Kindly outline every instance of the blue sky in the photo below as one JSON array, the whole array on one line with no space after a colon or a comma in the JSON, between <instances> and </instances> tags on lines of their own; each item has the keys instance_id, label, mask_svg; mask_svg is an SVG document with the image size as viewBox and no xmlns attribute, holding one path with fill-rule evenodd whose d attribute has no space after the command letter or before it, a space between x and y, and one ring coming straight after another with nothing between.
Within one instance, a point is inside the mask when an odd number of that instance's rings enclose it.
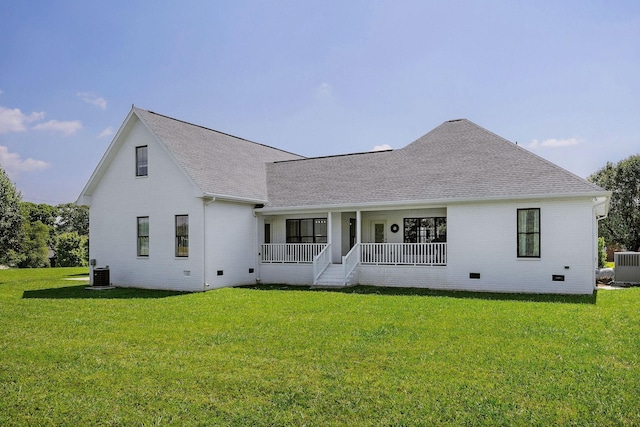
<instances>
[{"instance_id":1,"label":"blue sky","mask_svg":"<svg viewBox=\"0 0 640 427\"><path fill-rule=\"evenodd\" d=\"M131 107L136 106L306 156L315 156L370 151L377 147L403 147L448 119L466 118L584 178L606 164L640 153L640 2L634 1L374 1L325 0L221 1L48 1L35 3L17 0L0 2L0 162L20 190L24 200L53 204L75 201Z\"/></svg>"}]
</instances>

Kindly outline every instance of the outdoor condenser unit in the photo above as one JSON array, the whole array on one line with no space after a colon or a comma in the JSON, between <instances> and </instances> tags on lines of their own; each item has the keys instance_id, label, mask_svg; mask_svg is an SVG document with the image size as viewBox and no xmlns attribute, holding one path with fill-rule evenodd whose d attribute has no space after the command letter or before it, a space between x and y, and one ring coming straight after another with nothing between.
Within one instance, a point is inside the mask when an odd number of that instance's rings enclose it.
<instances>
[{"instance_id":1,"label":"outdoor condenser unit","mask_svg":"<svg viewBox=\"0 0 640 427\"><path fill-rule=\"evenodd\" d=\"M615 282L626 283L640 283L640 252L614 252L615 272Z\"/></svg>"},{"instance_id":2,"label":"outdoor condenser unit","mask_svg":"<svg viewBox=\"0 0 640 427\"><path fill-rule=\"evenodd\" d=\"M110 287L110 271L108 267L104 268L93 268L93 287Z\"/></svg>"}]
</instances>

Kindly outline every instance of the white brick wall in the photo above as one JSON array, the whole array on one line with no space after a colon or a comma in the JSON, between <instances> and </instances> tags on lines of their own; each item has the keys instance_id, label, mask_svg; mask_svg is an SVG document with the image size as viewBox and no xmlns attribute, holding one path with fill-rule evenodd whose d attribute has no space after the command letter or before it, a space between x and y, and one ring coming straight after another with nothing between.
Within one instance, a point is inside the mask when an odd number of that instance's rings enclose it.
<instances>
[{"instance_id":1,"label":"white brick wall","mask_svg":"<svg viewBox=\"0 0 640 427\"><path fill-rule=\"evenodd\" d=\"M443 217L447 216L447 208L416 209L397 211L384 211L362 212L362 242L373 242L373 224L377 222L385 222L385 237L387 243L404 243L404 218L439 217ZM394 224L399 225L399 231L395 233L391 232L390 227Z\"/></svg>"},{"instance_id":2,"label":"white brick wall","mask_svg":"<svg viewBox=\"0 0 640 427\"><path fill-rule=\"evenodd\" d=\"M257 278L257 260L258 244L257 219L253 214L253 206L250 205L220 201L215 201L207 206L205 227L207 247L206 252L206 281L208 285L207 289L255 283ZM249 269L253 269L253 273L249 273ZM223 275L218 275L219 270Z\"/></svg>"},{"instance_id":3,"label":"white brick wall","mask_svg":"<svg viewBox=\"0 0 640 427\"><path fill-rule=\"evenodd\" d=\"M136 118L130 129L124 129L122 144L91 197L90 218L90 257L96 259L98 268L109 265L111 282L116 285L181 290L204 290L202 255L203 242L201 233L203 208L201 199L195 197L196 191L191 183L141 123ZM175 215L188 214L190 231L189 258L175 258ZM149 216L149 233L150 257L137 257L137 216ZM148 145L149 167L147 177L135 177L135 146Z\"/></svg>"},{"instance_id":4,"label":"white brick wall","mask_svg":"<svg viewBox=\"0 0 640 427\"><path fill-rule=\"evenodd\" d=\"M503 203L489 203L452 205L447 209L448 257L446 288L457 289L508 292L589 294L593 291L595 278L593 222L595 222L591 199L574 199L570 200L544 201L538 200ZM541 257L537 259L517 258L516 213L518 208L541 208ZM552 282L552 275L565 275L565 282ZM469 279L469 273L481 273L481 279Z\"/></svg>"},{"instance_id":5,"label":"white brick wall","mask_svg":"<svg viewBox=\"0 0 640 427\"><path fill-rule=\"evenodd\" d=\"M403 218L427 216L447 216L448 263L446 267L399 266L358 266L356 276L358 284L388 286L408 286L441 289L499 292L589 294L593 292L595 278L596 224L593 211L593 201L588 198L452 204L445 208L371 212L362 212L363 241L372 241L372 224L378 221L385 222L387 243L403 242ZM537 259L517 258L517 212L518 208L541 208L541 257ZM312 267L295 265L261 265L260 277L264 283L310 284L312 279ZM275 238L283 241L285 215L271 218ZM396 234L389 231L391 224L398 224L401 228ZM552 281L552 275L564 275L565 281ZM480 273L480 279L470 279L470 273Z\"/></svg>"},{"instance_id":6,"label":"white brick wall","mask_svg":"<svg viewBox=\"0 0 640 427\"><path fill-rule=\"evenodd\" d=\"M259 278L261 283L268 284L308 285L313 284L313 264L297 264L275 263L273 264L260 264L259 269Z\"/></svg>"},{"instance_id":7,"label":"white brick wall","mask_svg":"<svg viewBox=\"0 0 640 427\"><path fill-rule=\"evenodd\" d=\"M442 287L446 280L447 267L437 266L438 267L412 266L385 266L361 265L357 267L357 283L363 285L401 287L414 287L438 289Z\"/></svg>"}]
</instances>

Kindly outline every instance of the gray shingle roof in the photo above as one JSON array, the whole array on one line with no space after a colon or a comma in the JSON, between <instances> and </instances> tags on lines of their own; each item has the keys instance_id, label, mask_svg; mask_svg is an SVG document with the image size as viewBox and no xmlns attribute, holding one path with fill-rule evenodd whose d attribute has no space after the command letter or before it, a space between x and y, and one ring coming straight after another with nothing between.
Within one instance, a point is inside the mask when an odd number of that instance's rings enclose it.
<instances>
[{"instance_id":1,"label":"gray shingle roof","mask_svg":"<svg viewBox=\"0 0 640 427\"><path fill-rule=\"evenodd\" d=\"M323 206L423 202L468 199L539 197L584 194L592 195L605 192L601 188L500 137L465 119L447 121L404 148L390 151L362 153L309 159L284 151L134 107L135 113L164 144L180 165L204 193L265 202L267 208L283 208Z\"/></svg>"},{"instance_id":2,"label":"gray shingle roof","mask_svg":"<svg viewBox=\"0 0 640 427\"><path fill-rule=\"evenodd\" d=\"M183 168L204 193L222 195L259 201L267 200L267 194L265 165L269 162L304 158L291 153L171 118L146 110L134 108L135 113L164 144Z\"/></svg>"},{"instance_id":3,"label":"gray shingle roof","mask_svg":"<svg viewBox=\"0 0 640 427\"><path fill-rule=\"evenodd\" d=\"M492 133L466 119L447 121L407 146L399 150L280 162L267 164L268 207L307 207L315 205L345 205L463 199L508 198L535 196L590 194L603 193L603 189Z\"/></svg>"}]
</instances>

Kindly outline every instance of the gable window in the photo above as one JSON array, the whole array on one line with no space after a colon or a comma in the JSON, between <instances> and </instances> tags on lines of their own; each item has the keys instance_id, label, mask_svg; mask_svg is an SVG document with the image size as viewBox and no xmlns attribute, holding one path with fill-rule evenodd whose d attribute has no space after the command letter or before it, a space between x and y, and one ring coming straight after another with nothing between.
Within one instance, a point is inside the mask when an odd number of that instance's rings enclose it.
<instances>
[{"instance_id":1,"label":"gable window","mask_svg":"<svg viewBox=\"0 0 640 427\"><path fill-rule=\"evenodd\" d=\"M517 256L523 258L540 258L540 208L530 208L528 209L517 209Z\"/></svg>"},{"instance_id":2,"label":"gable window","mask_svg":"<svg viewBox=\"0 0 640 427\"><path fill-rule=\"evenodd\" d=\"M446 217L429 217L425 218L404 218L404 243L425 243L446 242Z\"/></svg>"},{"instance_id":3,"label":"gable window","mask_svg":"<svg viewBox=\"0 0 640 427\"><path fill-rule=\"evenodd\" d=\"M188 215L175 215L175 246L176 250L175 255L177 257L188 257L189 253L189 238L188 219Z\"/></svg>"},{"instance_id":4,"label":"gable window","mask_svg":"<svg viewBox=\"0 0 640 427\"><path fill-rule=\"evenodd\" d=\"M320 218L318 219L288 219L286 222L286 243L327 243L327 219Z\"/></svg>"},{"instance_id":5,"label":"gable window","mask_svg":"<svg viewBox=\"0 0 640 427\"><path fill-rule=\"evenodd\" d=\"M144 217L137 217L137 257L149 257L149 216Z\"/></svg>"},{"instance_id":6,"label":"gable window","mask_svg":"<svg viewBox=\"0 0 640 427\"><path fill-rule=\"evenodd\" d=\"M147 146L140 146L136 148L136 176L147 176L148 172L148 157Z\"/></svg>"}]
</instances>

